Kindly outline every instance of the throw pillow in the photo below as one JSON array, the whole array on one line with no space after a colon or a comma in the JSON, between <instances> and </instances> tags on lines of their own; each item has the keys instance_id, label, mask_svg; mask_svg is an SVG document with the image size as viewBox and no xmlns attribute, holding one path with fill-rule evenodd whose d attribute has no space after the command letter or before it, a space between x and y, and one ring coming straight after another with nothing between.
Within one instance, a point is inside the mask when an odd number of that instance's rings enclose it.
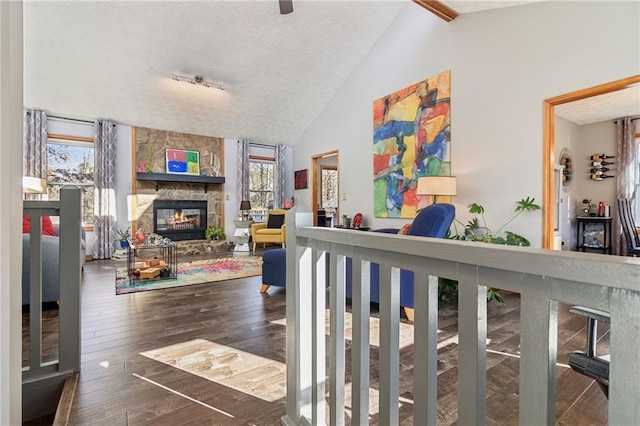
<instances>
[{"instance_id":1,"label":"throw pillow","mask_svg":"<svg viewBox=\"0 0 640 426\"><path fill-rule=\"evenodd\" d=\"M408 232L411 226L410 222L409 224L405 224L398 232L398 235L407 235Z\"/></svg>"},{"instance_id":2,"label":"throw pillow","mask_svg":"<svg viewBox=\"0 0 640 426\"><path fill-rule=\"evenodd\" d=\"M269 214L267 224L267 228L281 228L284 223L284 214Z\"/></svg>"},{"instance_id":3,"label":"throw pillow","mask_svg":"<svg viewBox=\"0 0 640 426\"><path fill-rule=\"evenodd\" d=\"M57 236L55 229L49 216L42 216L42 235ZM23 233L30 233L30 226L31 216L23 216Z\"/></svg>"}]
</instances>

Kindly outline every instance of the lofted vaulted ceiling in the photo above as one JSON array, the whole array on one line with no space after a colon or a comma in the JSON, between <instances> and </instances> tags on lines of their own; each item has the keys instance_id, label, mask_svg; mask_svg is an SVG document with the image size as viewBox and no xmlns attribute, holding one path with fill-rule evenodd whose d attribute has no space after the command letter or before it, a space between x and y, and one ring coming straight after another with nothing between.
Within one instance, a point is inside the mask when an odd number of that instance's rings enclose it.
<instances>
[{"instance_id":1,"label":"lofted vaulted ceiling","mask_svg":"<svg viewBox=\"0 0 640 426\"><path fill-rule=\"evenodd\" d=\"M331 1L293 0L294 12L281 16L277 0L241 1L24 1L24 89L26 107L43 109L53 114L86 119L103 118L130 125L229 138L241 138L269 144L294 144L404 7L414 7L418 13L429 13L407 0L370 1L366 0ZM518 5L529 1L444 1L446 5L460 13L472 13L492 8ZM171 77L174 72L201 76L224 84L225 91L173 81Z\"/></svg>"}]
</instances>

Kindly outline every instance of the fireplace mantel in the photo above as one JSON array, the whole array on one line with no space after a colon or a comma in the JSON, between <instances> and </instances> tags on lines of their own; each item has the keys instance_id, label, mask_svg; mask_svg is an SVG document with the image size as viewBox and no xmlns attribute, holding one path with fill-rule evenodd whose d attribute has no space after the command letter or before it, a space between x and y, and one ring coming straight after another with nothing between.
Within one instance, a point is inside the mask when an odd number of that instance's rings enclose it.
<instances>
[{"instance_id":1,"label":"fireplace mantel","mask_svg":"<svg viewBox=\"0 0 640 426\"><path fill-rule=\"evenodd\" d=\"M164 173L142 173L138 172L136 175L136 179L140 181L151 181L155 182L155 189L158 191L159 182L169 182L192 183L196 184L200 183L204 184L204 190L206 194L209 183L210 184L222 184L226 182L224 177L196 175L166 174Z\"/></svg>"}]
</instances>

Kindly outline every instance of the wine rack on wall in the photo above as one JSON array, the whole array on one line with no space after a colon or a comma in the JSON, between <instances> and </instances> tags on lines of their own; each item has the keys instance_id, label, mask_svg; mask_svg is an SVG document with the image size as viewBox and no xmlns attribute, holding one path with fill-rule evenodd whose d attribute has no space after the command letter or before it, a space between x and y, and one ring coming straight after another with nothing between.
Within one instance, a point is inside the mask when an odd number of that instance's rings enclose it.
<instances>
[{"instance_id":1,"label":"wine rack on wall","mask_svg":"<svg viewBox=\"0 0 640 426\"><path fill-rule=\"evenodd\" d=\"M614 156L610 156L603 153L604 154L593 154L590 159L591 161L590 175L590 179L596 181L602 181L606 179L616 177L612 174L613 172L613 165L615 164L611 159L615 158Z\"/></svg>"}]
</instances>

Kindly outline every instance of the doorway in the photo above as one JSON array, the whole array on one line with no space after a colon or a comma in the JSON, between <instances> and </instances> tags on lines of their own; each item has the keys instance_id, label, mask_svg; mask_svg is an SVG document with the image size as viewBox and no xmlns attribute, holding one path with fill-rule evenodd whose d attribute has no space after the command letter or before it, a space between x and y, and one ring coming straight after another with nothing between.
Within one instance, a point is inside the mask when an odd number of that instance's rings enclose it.
<instances>
[{"instance_id":1,"label":"doorway","mask_svg":"<svg viewBox=\"0 0 640 426\"><path fill-rule=\"evenodd\" d=\"M312 156L312 205L314 221L314 226L336 226L339 215L339 163L338 150L334 150Z\"/></svg>"},{"instance_id":2,"label":"doorway","mask_svg":"<svg viewBox=\"0 0 640 426\"><path fill-rule=\"evenodd\" d=\"M554 246L554 233L556 218L556 211L554 174L557 161L555 157L555 107L567 103L624 89L640 82L640 75L634 76L589 88L554 97L544 100L543 153L543 193L542 214L543 220L542 247L551 250Z\"/></svg>"}]
</instances>

